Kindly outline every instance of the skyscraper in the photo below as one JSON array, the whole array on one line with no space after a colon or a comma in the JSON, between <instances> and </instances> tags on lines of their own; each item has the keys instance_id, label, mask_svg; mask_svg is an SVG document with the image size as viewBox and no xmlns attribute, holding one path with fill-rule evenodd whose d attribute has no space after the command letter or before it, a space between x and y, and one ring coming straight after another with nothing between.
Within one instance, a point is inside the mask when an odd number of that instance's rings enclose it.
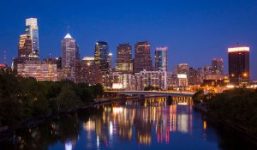
<instances>
[{"instance_id":1,"label":"skyscraper","mask_svg":"<svg viewBox=\"0 0 257 150\"><path fill-rule=\"evenodd\" d=\"M94 58L95 56L95 61L96 65L98 65L99 66L101 71L104 72L108 72L110 68L109 55L109 50L108 43L103 41L97 41L95 45L95 53Z\"/></svg>"},{"instance_id":2,"label":"skyscraper","mask_svg":"<svg viewBox=\"0 0 257 150\"><path fill-rule=\"evenodd\" d=\"M157 49L156 47L155 54L155 68L156 70L167 71L167 60L168 62L167 53L168 47L158 47Z\"/></svg>"},{"instance_id":3,"label":"skyscraper","mask_svg":"<svg viewBox=\"0 0 257 150\"><path fill-rule=\"evenodd\" d=\"M212 74L217 75L222 75L224 71L224 63L222 58L216 58L212 59Z\"/></svg>"},{"instance_id":4,"label":"skyscraper","mask_svg":"<svg viewBox=\"0 0 257 150\"><path fill-rule=\"evenodd\" d=\"M76 64L76 61L79 60L79 49L75 39L68 33L64 38L61 43L62 47L62 67L67 75L65 76L68 78L74 78L75 75L72 75L72 69L73 71Z\"/></svg>"},{"instance_id":5,"label":"skyscraper","mask_svg":"<svg viewBox=\"0 0 257 150\"><path fill-rule=\"evenodd\" d=\"M32 42L29 35L25 34L21 34L23 35L20 35L19 39L18 52L18 57L21 58L28 58L29 56L32 52Z\"/></svg>"},{"instance_id":6,"label":"skyscraper","mask_svg":"<svg viewBox=\"0 0 257 150\"><path fill-rule=\"evenodd\" d=\"M132 54L132 49L131 45L130 45L127 43L123 44L119 44L117 48L117 56L116 67L116 71L118 71L124 73L132 73L133 71Z\"/></svg>"},{"instance_id":7,"label":"skyscraper","mask_svg":"<svg viewBox=\"0 0 257 150\"><path fill-rule=\"evenodd\" d=\"M250 78L249 61L249 56L250 48L248 47L238 46L240 47L236 47L228 48L228 52L229 74L230 82L233 83L238 84L244 82L248 82Z\"/></svg>"},{"instance_id":8,"label":"skyscraper","mask_svg":"<svg viewBox=\"0 0 257 150\"><path fill-rule=\"evenodd\" d=\"M32 50L33 54L37 55L38 57L39 53L39 36L38 25L37 18L29 18L27 19L26 20L26 34L29 35L32 42Z\"/></svg>"},{"instance_id":9,"label":"skyscraper","mask_svg":"<svg viewBox=\"0 0 257 150\"><path fill-rule=\"evenodd\" d=\"M144 70L151 71L152 69L152 62L151 57L150 44L146 41L142 41L144 42L138 42L135 46L135 51L134 68L134 73L137 73Z\"/></svg>"}]
</instances>

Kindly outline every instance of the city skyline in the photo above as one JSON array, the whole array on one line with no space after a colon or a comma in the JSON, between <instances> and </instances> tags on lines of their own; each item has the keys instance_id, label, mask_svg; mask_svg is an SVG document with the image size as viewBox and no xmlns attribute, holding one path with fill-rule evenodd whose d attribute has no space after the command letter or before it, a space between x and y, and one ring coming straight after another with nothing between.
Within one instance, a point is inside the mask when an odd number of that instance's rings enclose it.
<instances>
[{"instance_id":1,"label":"city skyline","mask_svg":"<svg viewBox=\"0 0 257 150\"><path fill-rule=\"evenodd\" d=\"M117 8L115 6L121 6L121 3L117 1L110 1L110 8L116 8L105 16L101 16L107 8L102 5L103 9L96 15L94 10L87 8L91 5L100 3L96 2L80 2L81 6L86 6L88 14L82 13L84 9L76 4L72 4L70 9L73 10L77 7L76 11L81 13L72 15L63 12L67 9L61 8L59 13L55 13L49 19L49 12L43 11L39 12L34 9L40 7L45 8L50 2L39 2L35 7L30 10L26 10L19 15L9 19L10 14L1 13L1 15L10 26L1 25L0 38L0 61L3 62L3 51L7 50L8 63L10 64L12 58L17 56L17 43L19 36L24 30L24 19L31 17L38 17L40 40L40 54L41 58L48 57L50 53L54 56L60 56L61 52L60 41L67 32L68 25L69 30L77 41L81 49L81 57L86 56L92 56L94 51L94 43L98 40L103 40L108 42L111 52L116 55L115 51L118 44L127 42L133 45L138 41L147 40L151 43L151 53L153 58L154 48L161 46L165 46L169 47L169 70L174 70L175 66L180 63L187 63L191 66L195 66L199 67L208 64L211 59L216 57L220 57L224 59L225 67L225 72L228 73L227 48L232 46L237 43L251 47L251 74L252 79L256 79L257 75L256 66L256 44L257 34L254 28L257 23L254 19L248 17L255 18L256 2L251 0L243 1L238 0L231 2L212 1L208 3L214 4L215 8L208 5L204 2L200 3L196 6L187 1L185 4L165 1L161 1L160 3L150 2L146 4L148 9L139 13L140 6L143 6L143 2L138 2L136 7L131 6L137 2L132 2L125 7ZM150 10L155 8L154 5L161 6L162 10L158 7L159 12L153 12L149 14ZM6 3L6 7L0 10L8 10L12 7ZM135 15L126 9L136 10ZM125 9L123 13L117 14L121 9ZM49 10L57 7L55 3ZM173 13L171 8L177 6ZM193 19L190 19L189 14L192 14ZM241 11L236 13L235 8ZM203 59L196 59L200 56ZM195 8L201 8L199 11ZM57 19L56 22L51 19ZM243 9L246 12L242 13ZM134 46L132 50L134 53ZM225 13L224 16L221 12ZM246 20L247 16L249 20Z\"/></svg>"}]
</instances>

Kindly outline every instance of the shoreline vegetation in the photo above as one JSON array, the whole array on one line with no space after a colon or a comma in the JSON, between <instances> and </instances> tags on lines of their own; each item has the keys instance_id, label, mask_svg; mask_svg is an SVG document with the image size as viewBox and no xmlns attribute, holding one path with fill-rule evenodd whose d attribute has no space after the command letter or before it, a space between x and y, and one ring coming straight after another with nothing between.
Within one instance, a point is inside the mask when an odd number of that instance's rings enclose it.
<instances>
[{"instance_id":1,"label":"shoreline vegetation","mask_svg":"<svg viewBox=\"0 0 257 150\"><path fill-rule=\"evenodd\" d=\"M194 108L202 112L206 115L206 119L212 123L224 129L228 129L232 131L236 131L238 133L243 137L249 138L249 140L257 145L257 106L257 90L242 88L235 89L229 90L222 92L224 93L216 94L210 93L205 95L203 91L197 91L193 97L194 104Z\"/></svg>"},{"instance_id":2,"label":"shoreline vegetation","mask_svg":"<svg viewBox=\"0 0 257 150\"><path fill-rule=\"evenodd\" d=\"M49 118L70 112L89 106L94 103L94 99L102 96L104 92L102 85L98 84L90 86L90 85L83 83L77 84L67 80L63 81L55 82L39 82L32 78L24 78L7 69L8 70L0 70L0 132L3 136L4 133L9 134L20 128L29 127L39 123Z\"/></svg>"}]
</instances>

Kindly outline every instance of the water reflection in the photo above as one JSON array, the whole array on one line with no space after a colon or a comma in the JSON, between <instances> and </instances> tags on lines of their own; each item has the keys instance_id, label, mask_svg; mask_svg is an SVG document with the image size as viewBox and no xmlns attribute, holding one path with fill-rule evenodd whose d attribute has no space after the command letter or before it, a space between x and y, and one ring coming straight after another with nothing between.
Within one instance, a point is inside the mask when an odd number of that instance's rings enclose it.
<instances>
[{"instance_id":1,"label":"water reflection","mask_svg":"<svg viewBox=\"0 0 257 150\"><path fill-rule=\"evenodd\" d=\"M218 132L204 119L200 113L194 111L191 105L185 105L186 98L176 98L172 102L165 98L151 98L144 101L128 101L121 104L119 103L91 108L81 112L68 115L54 119L35 128L18 131L11 142L0 144L0 149L4 149L13 150L11 149L25 150L44 149L57 150L61 149L68 150L93 149L180 149L211 149L229 149L246 148L245 144L240 138L236 138L231 134L227 134L224 132ZM251 146L246 145L251 148Z\"/></svg>"},{"instance_id":2,"label":"water reflection","mask_svg":"<svg viewBox=\"0 0 257 150\"><path fill-rule=\"evenodd\" d=\"M166 99L162 98L154 98L144 102L143 106L132 106L130 103L128 107L114 106L104 106L102 114L89 119L83 123L84 130L88 133L90 133L95 130L96 138L100 138L100 144L104 146L111 146L113 140L116 136L120 140L131 141L135 137L137 143L147 145L151 144L155 139L157 143L170 143L170 136L173 132L190 133L192 130L192 107L184 106L180 106L174 105L166 106ZM94 134L90 134L92 137L93 138ZM152 137L154 134L155 138Z\"/></svg>"}]
</instances>

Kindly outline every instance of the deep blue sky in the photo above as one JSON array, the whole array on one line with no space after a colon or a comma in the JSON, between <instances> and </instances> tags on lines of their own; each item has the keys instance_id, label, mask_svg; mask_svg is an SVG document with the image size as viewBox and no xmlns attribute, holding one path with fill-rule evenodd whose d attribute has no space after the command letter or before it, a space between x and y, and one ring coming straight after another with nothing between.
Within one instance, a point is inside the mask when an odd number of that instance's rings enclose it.
<instances>
[{"instance_id":1,"label":"deep blue sky","mask_svg":"<svg viewBox=\"0 0 257 150\"><path fill-rule=\"evenodd\" d=\"M257 0L76 0L74 1L68 0L0 0L0 16L1 20L0 27L0 62L3 62L3 50L7 51L8 62L13 57L17 55L17 44L19 35L24 31L25 18L30 17L36 17L39 19L40 35L40 52L41 58L46 57L51 53L54 57L61 55L60 46L60 42L67 32L67 27L70 26L70 32L77 41L80 47L81 56L89 55L93 55L94 44L96 40L105 40L109 43L111 51L115 54L118 43L123 42L128 42L134 45L136 41L149 40L152 46L152 53L156 46L169 46L169 68L173 69L176 64L186 62L195 67L201 66L209 64L212 58L217 57L223 57L227 69L227 55L226 51L229 46L239 43L251 46L251 67L253 78L257 79L257 13Z\"/></svg>"}]
</instances>

